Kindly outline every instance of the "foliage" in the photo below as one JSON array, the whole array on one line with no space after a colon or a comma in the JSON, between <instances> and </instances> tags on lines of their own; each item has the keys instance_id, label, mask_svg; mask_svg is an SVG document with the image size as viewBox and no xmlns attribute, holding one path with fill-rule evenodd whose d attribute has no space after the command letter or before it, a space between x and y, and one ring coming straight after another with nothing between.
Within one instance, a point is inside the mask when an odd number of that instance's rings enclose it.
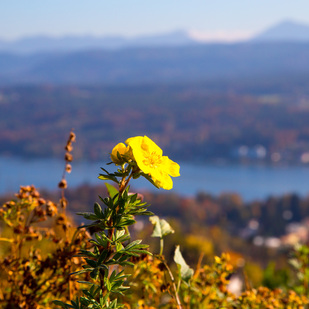
<instances>
[{"instance_id":1,"label":"foliage","mask_svg":"<svg viewBox=\"0 0 309 309\"><path fill-rule=\"evenodd\" d=\"M309 295L309 247L305 245L301 245L299 244L295 246L295 250L293 251L293 255L290 261L291 266L295 269L296 273L296 280L294 284L293 285L293 289L297 292L302 294Z\"/></svg>"},{"instance_id":2,"label":"foliage","mask_svg":"<svg viewBox=\"0 0 309 309\"><path fill-rule=\"evenodd\" d=\"M89 238L89 234L84 230L76 230L71 221L67 216L65 210L67 202L64 196L64 190L66 186L65 173L71 171L70 163L73 159L71 152L73 148L71 143L75 141L75 134L71 132L65 147L66 151L65 158L65 167L62 179L58 185L62 190L62 196L58 203L43 198L34 186L21 187L19 193L16 194L16 198L5 203L0 210L0 241L1 245L0 254L0 308L23 308L27 309L38 308L51 308L51 302L55 297L65 300L77 291L77 283L69 274L80 267L81 259L75 256L81 248L86 248L85 240Z\"/></svg>"},{"instance_id":3,"label":"foliage","mask_svg":"<svg viewBox=\"0 0 309 309\"><path fill-rule=\"evenodd\" d=\"M265 159L268 163L278 164L271 159L278 158L281 162L299 164L300 154L308 152L309 142L308 136L309 128L308 120L309 112L299 94L302 93L306 98L308 91L308 80L304 83L289 78L289 88L283 76L282 83L270 85L268 80L258 81L265 85L258 85L257 79L246 79L248 84L232 81L232 86L211 81L191 84L163 85L99 86L44 86L9 86L0 88L0 121L1 125L0 144L0 153L6 155L29 157L42 157L59 156L62 152L62 139L64 130L69 130L74 127L79 137L79 146L74 155L81 159L102 160L102 154L108 154L116 142L126 136L145 134L156 139L168 154L181 161L191 161L218 162L218 158L231 162L258 162L262 159L256 155L256 145L262 145L268 150ZM243 145L248 147L238 148Z\"/></svg>"},{"instance_id":4,"label":"foliage","mask_svg":"<svg viewBox=\"0 0 309 309\"><path fill-rule=\"evenodd\" d=\"M1 245L0 256L0 308L51 308L51 302L54 298L65 299L77 290L76 280L70 276L70 273L80 267L81 260L75 256L81 248L85 247L85 240L89 237L86 231L76 231L63 209L52 201L43 199L33 186L22 187L14 199L4 204L0 211L1 227L0 241Z\"/></svg>"},{"instance_id":5,"label":"foliage","mask_svg":"<svg viewBox=\"0 0 309 309\"><path fill-rule=\"evenodd\" d=\"M215 257L214 262L209 265L202 265L199 263L194 273L189 282L181 281L178 292L181 302L181 308L188 309L199 309L208 308L212 309L225 308L234 309L238 308L245 309L255 309L294 308L303 309L308 307L309 300L305 295L297 293L291 290L286 291L278 289L272 290L265 287L260 287L256 289L248 288L240 294L236 295L229 291L229 279L235 270L230 263L228 254L222 254L221 257ZM166 274L168 271L160 261L161 260L146 256L135 263L131 282L131 294L127 295L128 308L166 308L170 309L179 308L173 296L171 283Z\"/></svg>"},{"instance_id":6,"label":"foliage","mask_svg":"<svg viewBox=\"0 0 309 309\"><path fill-rule=\"evenodd\" d=\"M65 171L59 186L62 190L62 196L58 204L42 198L34 186L22 187L14 200L6 202L0 211L0 217L2 221L0 240L2 244L0 251L0 304L4 309L14 308L52 308L56 307L82 309L90 308L103 309L108 308L189 309L218 308L237 309L309 308L308 287L309 261L309 248L305 246L296 247L290 264L296 269L293 285L285 278L279 281L283 289L263 287L252 288L244 273L245 289L233 293L230 285L233 278L241 275L241 271L233 259L237 259L237 254L231 257L226 253L214 257L214 262L204 264L202 254L194 268L186 262L179 246L175 248L172 261L164 255L168 248L164 247L164 243L175 231L169 223L148 211L148 205L140 194L130 192L129 181L142 177L158 187L166 187L157 177L157 171L161 176L162 166L153 164L150 175L145 168L145 163L149 157L142 149L140 154L123 144L118 144L113 150L111 156L112 161L117 167L117 171L110 173L103 167L99 179L115 182L117 188L106 182L107 197L100 197L100 203L95 203L93 212L80 213L87 221L86 225L74 228L65 213L66 200L63 193L66 186L65 173L70 171L72 144L76 137L72 132L66 146ZM159 253L151 253L147 245L138 239L133 239L132 232L136 216L150 216L149 220L153 226L152 237L159 239ZM208 252L213 250L203 238L194 239L192 235L187 240L195 247L206 242L202 251ZM268 269L268 280L275 272L275 268L270 265ZM165 173L173 175L179 174L179 168L177 173Z\"/></svg>"},{"instance_id":7,"label":"foliage","mask_svg":"<svg viewBox=\"0 0 309 309\"><path fill-rule=\"evenodd\" d=\"M179 165L166 157L162 157L162 151L155 143L146 137L135 137L127 140L128 148L122 142L114 147L111 154L112 163L120 167L113 174L102 168L103 172L98 178L112 181L117 184L118 189L106 183L109 196L104 198L100 197L104 205L103 209L99 203L95 203L93 213L79 213L86 219L92 222L82 227L93 231L94 237L89 241L92 246L90 250L81 250L79 256L84 258L86 264L82 265L83 269L72 274L77 275L88 273L91 280L79 282L89 287L82 289L84 295L69 304L56 300L54 303L65 308L123 308L123 304L118 301L119 296L124 296L124 292L130 287L126 283L129 277L123 270L128 265L135 266L130 260L133 257L138 258L143 254L152 254L147 249L148 245L141 244L141 240L131 241L130 233L128 228L135 223L135 215L152 215L147 209L147 204L142 202L137 194L129 194L129 182L131 178L136 179L142 176L159 188L166 188L166 181L170 190L173 182L168 174L179 177ZM164 162L163 169L160 162ZM170 169L165 172L164 167Z\"/></svg>"}]
</instances>

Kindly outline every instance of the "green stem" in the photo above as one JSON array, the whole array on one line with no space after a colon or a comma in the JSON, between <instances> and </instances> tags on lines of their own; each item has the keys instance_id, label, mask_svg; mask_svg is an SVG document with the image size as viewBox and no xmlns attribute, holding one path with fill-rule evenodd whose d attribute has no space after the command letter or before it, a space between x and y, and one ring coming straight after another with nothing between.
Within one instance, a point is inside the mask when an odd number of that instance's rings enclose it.
<instances>
[{"instance_id":1,"label":"green stem","mask_svg":"<svg viewBox=\"0 0 309 309\"><path fill-rule=\"evenodd\" d=\"M160 239L160 251L159 255L162 256L163 254L164 244L164 240L162 236Z\"/></svg>"},{"instance_id":2,"label":"green stem","mask_svg":"<svg viewBox=\"0 0 309 309\"><path fill-rule=\"evenodd\" d=\"M121 180L119 184L119 198L125 190L128 185L129 182L133 175L132 171L131 173L126 180L126 178L124 176ZM100 298L106 296L107 291L104 285L104 274L100 273L100 283L102 295L101 293ZM108 230L108 238L111 240L114 234L115 230L114 228ZM109 244L108 242L106 250L112 250L112 248L110 248L110 242ZM119 206L117 206L115 210L117 214ZM110 218L109 223L112 225L111 219ZM105 271L110 272L111 267L109 270L105 270ZM126 231L128 231L128 229L126 226Z\"/></svg>"}]
</instances>

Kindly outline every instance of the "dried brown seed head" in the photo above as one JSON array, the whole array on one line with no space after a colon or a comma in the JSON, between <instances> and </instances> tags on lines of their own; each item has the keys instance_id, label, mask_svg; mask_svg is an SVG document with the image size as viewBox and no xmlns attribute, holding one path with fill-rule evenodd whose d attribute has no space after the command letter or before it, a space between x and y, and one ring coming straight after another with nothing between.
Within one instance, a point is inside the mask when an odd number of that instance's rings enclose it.
<instances>
[{"instance_id":1,"label":"dried brown seed head","mask_svg":"<svg viewBox=\"0 0 309 309\"><path fill-rule=\"evenodd\" d=\"M40 207L36 207L34 210L34 214L38 217L44 217L46 214L46 212L42 207L38 206Z\"/></svg>"},{"instance_id":2,"label":"dried brown seed head","mask_svg":"<svg viewBox=\"0 0 309 309\"><path fill-rule=\"evenodd\" d=\"M71 164L69 164L67 163L65 168L67 173L71 173L72 169L72 168Z\"/></svg>"},{"instance_id":3,"label":"dried brown seed head","mask_svg":"<svg viewBox=\"0 0 309 309\"><path fill-rule=\"evenodd\" d=\"M67 188L67 181L64 179L63 179L59 182L58 187L61 189L63 189Z\"/></svg>"},{"instance_id":4,"label":"dried brown seed head","mask_svg":"<svg viewBox=\"0 0 309 309\"><path fill-rule=\"evenodd\" d=\"M65 146L65 150L68 150L66 151L71 152L73 149L73 147L71 143L69 143Z\"/></svg>"},{"instance_id":5,"label":"dried brown seed head","mask_svg":"<svg viewBox=\"0 0 309 309\"><path fill-rule=\"evenodd\" d=\"M60 204L61 208L65 209L67 207L68 203L67 198L66 200L63 196L63 198L61 198L59 202L60 202Z\"/></svg>"},{"instance_id":6,"label":"dried brown seed head","mask_svg":"<svg viewBox=\"0 0 309 309\"><path fill-rule=\"evenodd\" d=\"M38 191L37 190L33 190L31 193L32 198L33 197L37 197L36 198L40 197L40 195Z\"/></svg>"},{"instance_id":7,"label":"dried brown seed head","mask_svg":"<svg viewBox=\"0 0 309 309\"><path fill-rule=\"evenodd\" d=\"M65 160L68 162L72 162L73 160L73 158L72 153L71 155L68 151L65 155Z\"/></svg>"},{"instance_id":8,"label":"dried brown seed head","mask_svg":"<svg viewBox=\"0 0 309 309\"><path fill-rule=\"evenodd\" d=\"M40 197L38 201L39 205L43 205L46 204L46 203L45 199L41 198Z\"/></svg>"},{"instance_id":9,"label":"dried brown seed head","mask_svg":"<svg viewBox=\"0 0 309 309\"><path fill-rule=\"evenodd\" d=\"M46 205L46 212L47 216L53 217L52 216L56 215L58 211L56 205L50 201L48 201Z\"/></svg>"},{"instance_id":10,"label":"dried brown seed head","mask_svg":"<svg viewBox=\"0 0 309 309\"><path fill-rule=\"evenodd\" d=\"M74 132L72 130L70 133L69 139L71 142L75 142L76 140L76 136Z\"/></svg>"}]
</instances>

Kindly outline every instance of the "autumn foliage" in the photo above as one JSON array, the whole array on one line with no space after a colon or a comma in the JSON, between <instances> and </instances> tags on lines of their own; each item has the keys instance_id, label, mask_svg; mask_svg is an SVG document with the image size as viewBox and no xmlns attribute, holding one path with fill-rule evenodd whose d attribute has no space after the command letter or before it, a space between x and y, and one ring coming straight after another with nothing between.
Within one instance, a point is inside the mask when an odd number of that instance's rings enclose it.
<instances>
[{"instance_id":1,"label":"autumn foliage","mask_svg":"<svg viewBox=\"0 0 309 309\"><path fill-rule=\"evenodd\" d=\"M141 147L128 154L129 149L118 147L112 153L112 160L118 169L111 173L104 169L98 178L115 182L115 186L106 183L108 196L100 198L101 204L95 203L93 212L82 213L83 217L88 220L86 225L77 227L66 213L67 200L64 193L67 186L64 175L71 170L72 152L75 135L71 134L66 146L64 174L59 184L62 193L59 201L48 200L42 196L34 186L21 187L15 197L3 204L0 211L0 307L7 309L24 308L28 309L53 308L104 308L185 309L194 308L198 309L239 308L247 309L308 308L309 304L308 292L309 272L309 247L298 245L291 260L292 269L295 274L293 284L279 288L252 287L245 272L241 273L244 284L242 291L234 292L231 287L231 279L240 271L229 254L225 253L214 257L211 263L203 259L205 248L198 253L198 264L188 265L181 253L181 248L177 245L172 257L165 255L167 249L165 240L175 232L169 223L148 211L149 206L140 195L129 192L129 181L142 177L158 187L165 187L164 181L173 181L167 177L179 175L179 166L171 161L165 162L170 170L165 174L163 164L151 164L151 173L147 170L150 160L148 155L153 156L161 162L162 158L155 153L156 147L147 140L149 146ZM152 235L159 244L159 252L150 252L148 245L137 239L132 231L137 219L141 215L150 216L149 225L154 226ZM190 234L188 242L199 247L202 239ZM178 169L171 172L172 166Z\"/></svg>"}]
</instances>

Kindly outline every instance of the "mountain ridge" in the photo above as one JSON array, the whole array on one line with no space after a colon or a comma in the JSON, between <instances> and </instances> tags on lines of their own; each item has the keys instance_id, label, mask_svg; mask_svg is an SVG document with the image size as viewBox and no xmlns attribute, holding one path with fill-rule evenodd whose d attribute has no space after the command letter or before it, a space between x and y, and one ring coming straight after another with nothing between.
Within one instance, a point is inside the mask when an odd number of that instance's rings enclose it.
<instances>
[{"instance_id":1,"label":"mountain ridge","mask_svg":"<svg viewBox=\"0 0 309 309\"><path fill-rule=\"evenodd\" d=\"M269 78L286 76L290 78L294 76L309 75L309 43L263 43L211 44L175 47L130 48L113 50L105 50L99 49L95 50L50 54L44 54L16 55L0 53L0 85L17 84L40 84L45 83L60 84L136 84L182 82L190 82L210 80L240 80Z\"/></svg>"},{"instance_id":2,"label":"mountain ridge","mask_svg":"<svg viewBox=\"0 0 309 309\"><path fill-rule=\"evenodd\" d=\"M89 35L85 35L79 36L69 35L61 37L51 37L43 35L26 37L10 41L0 40L0 51L3 52L26 53L47 52L68 52L80 50L95 49L116 49L130 47L138 47L173 46L196 44L196 41L190 37L186 31L179 30L160 34L139 36L130 38L122 36L104 36L100 37Z\"/></svg>"},{"instance_id":3,"label":"mountain ridge","mask_svg":"<svg viewBox=\"0 0 309 309\"><path fill-rule=\"evenodd\" d=\"M46 35L42 35L26 37L14 40L4 40L0 38L0 51L22 54L26 53L67 52L92 49L112 49L110 50L132 47L168 47L185 46L205 44L234 44L239 42L230 42L218 41L215 43L212 41L204 41L196 39L189 31L181 30L166 32L166 33L128 37L117 35L100 36L86 35L68 35L60 37L51 37ZM290 20L286 20L274 25L246 40L242 43L259 42L273 42L284 41L299 42L309 41L309 25L299 22Z\"/></svg>"},{"instance_id":4,"label":"mountain ridge","mask_svg":"<svg viewBox=\"0 0 309 309\"><path fill-rule=\"evenodd\" d=\"M256 42L261 41L291 41L289 42L298 41L309 41L309 25L299 22L291 20L285 20L272 26L261 32L255 36L251 40Z\"/></svg>"},{"instance_id":5,"label":"mountain ridge","mask_svg":"<svg viewBox=\"0 0 309 309\"><path fill-rule=\"evenodd\" d=\"M309 76L309 26L299 25L292 22L284 22L257 35L255 39L239 43L198 43L190 39L185 31L178 31L163 35L139 37L128 41L120 37L112 37L106 38L101 42L89 37L79 38L59 38L52 42L47 37L33 38L26 38L15 42L15 52L2 50L0 41L0 85L33 84L51 83L52 84L133 84L207 81L212 80L242 80L240 81L268 78L297 78ZM280 36L286 27L291 30L301 27L305 34L308 29L308 40L266 39ZM102 48L103 41L105 45L109 44L109 48ZM20 52L28 49L28 52Z\"/></svg>"}]
</instances>

